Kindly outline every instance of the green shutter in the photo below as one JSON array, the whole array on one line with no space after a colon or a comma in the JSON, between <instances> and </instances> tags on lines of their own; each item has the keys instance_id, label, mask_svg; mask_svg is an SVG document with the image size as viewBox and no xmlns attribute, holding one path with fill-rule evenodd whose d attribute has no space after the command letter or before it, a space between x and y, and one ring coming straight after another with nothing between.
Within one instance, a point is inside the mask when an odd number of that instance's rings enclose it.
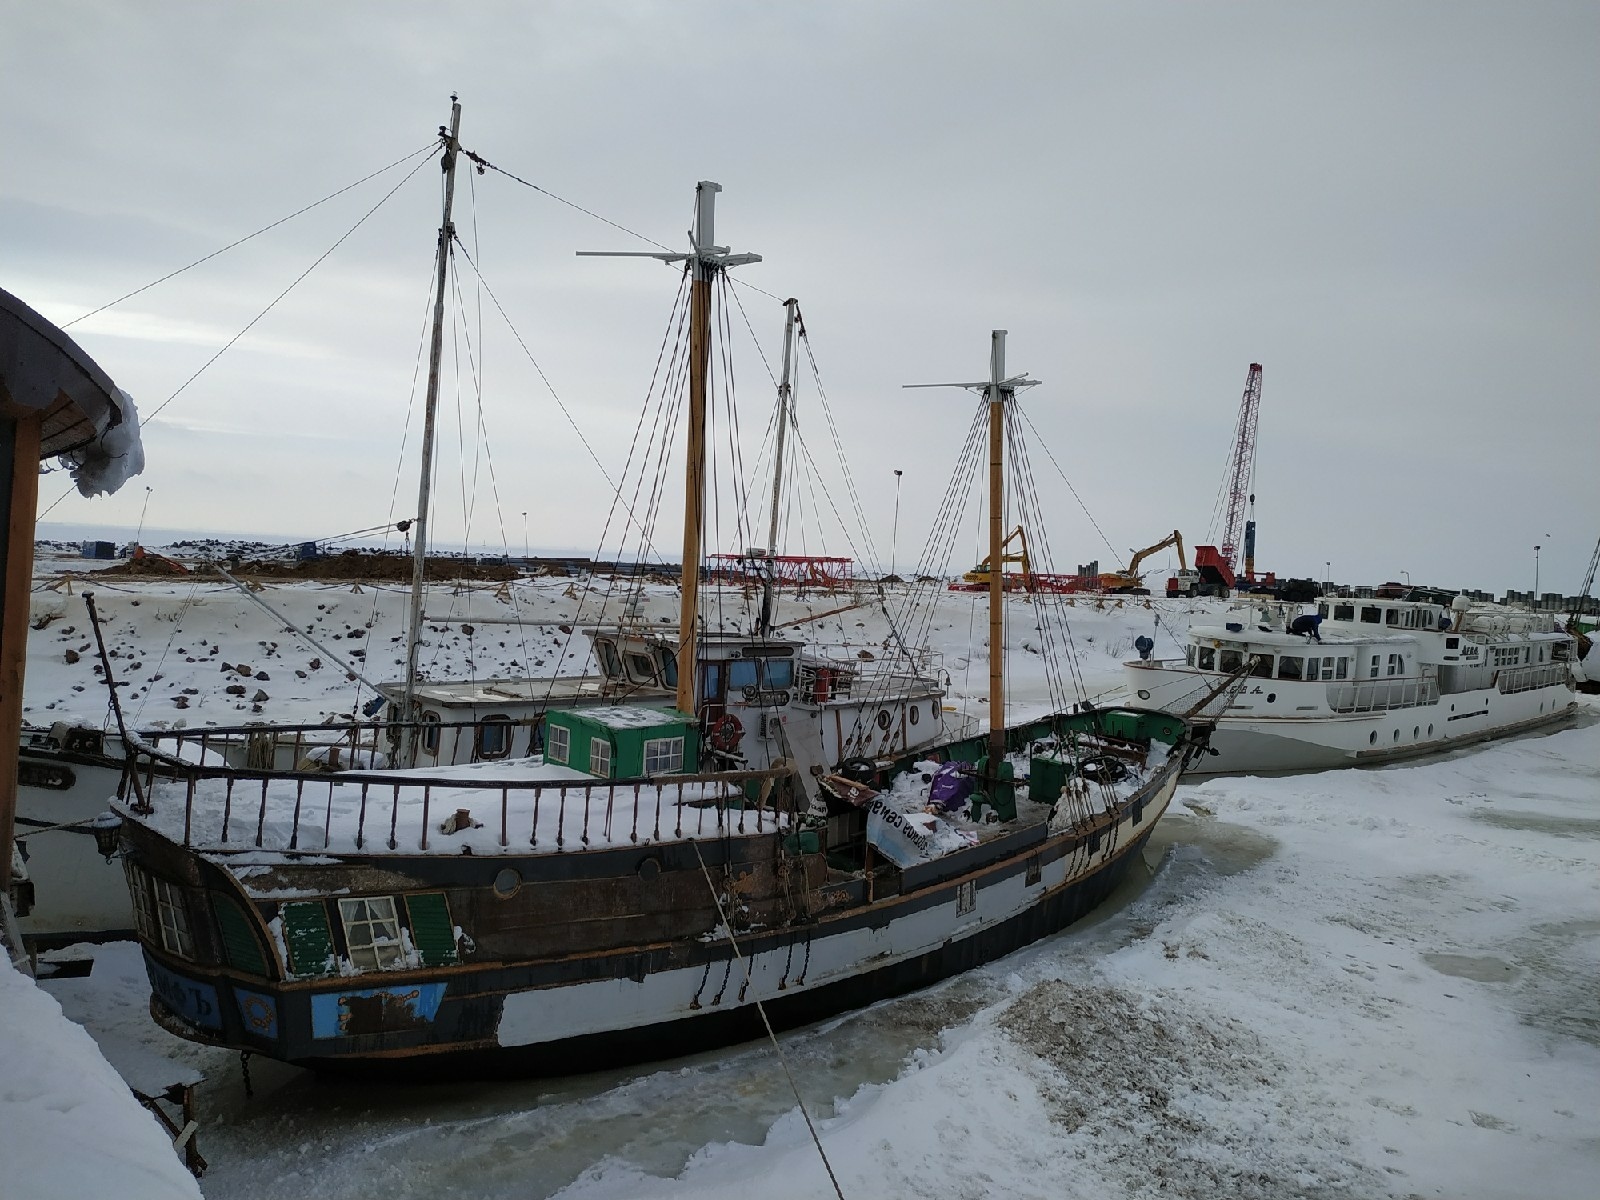
<instances>
[{"instance_id":1,"label":"green shutter","mask_svg":"<svg viewBox=\"0 0 1600 1200\"><path fill-rule=\"evenodd\" d=\"M406 896L406 904L409 912L411 938L425 965L434 966L455 962L457 958L454 931L445 897L441 892Z\"/></svg>"},{"instance_id":2,"label":"green shutter","mask_svg":"<svg viewBox=\"0 0 1600 1200\"><path fill-rule=\"evenodd\" d=\"M321 901L285 903L281 909L284 937L288 950L290 971L297 975L324 975L330 973L333 947L326 911Z\"/></svg>"},{"instance_id":3,"label":"green shutter","mask_svg":"<svg viewBox=\"0 0 1600 1200\"><path fill-rule=\"evenodd\" d=\"M268 975L265 957L248 919L235 901L225 895L213 894L212 900L227 961L235 968L262 976Z\"/></svg>"}]
</instances>

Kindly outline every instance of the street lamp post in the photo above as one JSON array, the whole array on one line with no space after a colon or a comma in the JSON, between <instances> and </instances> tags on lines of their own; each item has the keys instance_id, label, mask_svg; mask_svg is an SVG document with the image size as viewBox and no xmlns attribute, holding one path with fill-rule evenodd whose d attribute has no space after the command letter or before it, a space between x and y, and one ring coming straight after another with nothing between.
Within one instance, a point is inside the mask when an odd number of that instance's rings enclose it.
<instances>
[{"instance_id":1,"label":"street lamp post","mask_svg":"<svg viewBox=\"0 0 1600 1200\"><path fill-rule=\"evenodd\" d=\"M1409 572L1402 569L1400 573L1405 577L1406 585L1408 589L1412 586Z\"/></svg>"},{"instance_id":2,"label":"street lamp post","mask_svg":"<svg viewBox=\"0 0 1600 1200\"><path fill-rule=\"evenodd\" d=\"M890 575L895 574L897 553L898 517L900 505L900 490L903 471L896 468L893 472L895 479L895 497L891 547L891 564Z\"/></svg>"},{"instance_id":3,"label":"street lamp post","mask_svg":"<svg viewBox=\"0 0 1600 1200\"><path fill-rule=\"evenodd\" d=\"M1540 543L1533 546L1535 558L1535 572L1533 590L1530 596L1530 608L1537 608L1538 604L1539 580L1539 554L1541 547Z\"/></svg>"},{"instance_id":4,"label":"street lamp post","mask_svg":"<svg viewBox=\"0 0 1600 1200\"><path fill-rule=\"evenodd\" d=\"M1333 587L1331 568L1331 560L1325 560L1325 587L1331 591Z\"/></svg>"}]
</instances>

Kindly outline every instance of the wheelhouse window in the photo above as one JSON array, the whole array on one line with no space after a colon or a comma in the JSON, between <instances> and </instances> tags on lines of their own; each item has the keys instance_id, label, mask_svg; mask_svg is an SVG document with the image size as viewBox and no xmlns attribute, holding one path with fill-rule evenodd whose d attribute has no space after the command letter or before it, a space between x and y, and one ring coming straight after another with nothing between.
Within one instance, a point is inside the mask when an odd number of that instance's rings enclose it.
<instances>
[{"instance_id":1,"label":"wheelhouse window","mask_svg":"<svg viewBox=\"0 0 1600 1200\"><path fill-rule=\"evenodd\" d=\"M676 657L669 648L662 647L656 651L660 676L665 686L672 688L676 688L678 681L678 670Z\"/></svg>"},{"instance_id":2,"label":"wheelhouse window","mask_svg":"<svg viewBox=\"0 0 1600 1200\"><path fill-rule=\"evenodd\" d=\"M591 738L590 745L590 759L589 770L591 774L608 778L611 772L612 754L612 748L610 742L603 738Z\"/></svg>"},{"instance_id":3,"label":"wheelhouse window","mask_svg":"<svg viewBox=\"0 0 1600 1200\"><path fill-rule=\"evenodd\" d=\"M395 901L393 897L365 897L339 900L339 911L351 964L358 970L378 970L404 964L405 949L401 936Z\"/></svg>"},{"instance_id":4,"label":"wheelhouse window","mask_svg":"<svg viewBox=\"0 0 1600 1200\"><path fill-rule=\"evenodd\" d=\"M649 776L681 772L684 761L685 739L681 737L650 739L644 742L644 775Z\"/></svg>"},{"instance_id":5,"label":"wheelhouse window","mask_svg":"<svg viewBox=\"0 0 1600 1200\"><path fill-rule=\"evenodd\" d=\"M1228 673L1238 671L1243 664L1243 656L1241 651L1236 649L1223 649L1219 651L1218 662L1219 669L1223 672Z\"/></svg>"},{"instance_id":6,"label":"wheelhouse window","mask_svg":"<svg viewBox=\"0 0 1600 1200\"><path fill-rule=\"evenodd\" d=\"M510 718L501 714L492 714L484 717L477 727L476 744L477 756L481 759L497 759L506 757L510 750L511 736L511 725Z\"/></svg>"},{"instance_id":7,"label":"wheelhouse window","mask_svg":"<svg viewBox=\"0 0 1600 1200\"><path fill-rule=\"evenodd\" d=\"M425 753L435 756L439 753L441 729L441 719L437 712L430 710L425 710L420 717L421 726L420 739L422 748Z\"/></svg>"},{"instance_id":8,"label":"wheelhouse window","mask_svg":"<svg viewBox=\"0 0 1600 1200\"><path fill-rule=\"evenodd\" d=\"M1318 614L1326 620L1329 616L1329 605L1325 602L1319 602L1317 609Z\"/></svg>"},{"instance_id":9,"label":"wheelhouse window","mask_svg":"<svg viewBox=\"0 0 1600 1200\"><path fill-rule=\"evenodd\" d=\"M779 690L792 688L794 680L794 665L792 659L768 658L764 662L765 687L771 690Z\"/></svg>"},{"instance_id":10,"label":"wheelhouse window","mask_svg":"<svg viewBox=\"0 0 1600 1200\"><path fill-rule=\"evenodd\" d=\"M185 958L194 958L194 946L187 911L182 893L178 887L159 877L151 877L154 888L155 910L162 944L168 951Z\"/></svg>"},{"instance_id":11,"label":"wheelhouse window","mask_svg":"<svg viewBox=\"0 0 1600 1200\"><path fill-rule=\"evenodd\" d=\"M1201 647L1198 651L1198 669L1206 671L1215 670L1216 649L1209 647Z\"/></svg>"},{"instance_id":12,"label":"wheelhouse window","mask_svg":"<svg viewBox=\"0 0 1600 1200\"><path fill-rule=\"evenodd\" d=\"M599 655L602 671L608 678L617 678L623 676L623 670L620 657L613 642L609 639L596 639L595 645Z\"/></svg>"},{"instance_id":13,"label":"wheelhouse window","mask_svg":"<svg viewBox=\"0 0 1600 1200\"><path fill-rule=\"evenodd\" d=\"M1281 655L1278 659L1278 679L1299 680L1304 678L1304 666L1305 660L1299 656Z\"/></svg>"},{"instance_id":14,"label":"wheelhouse window","mask_svg":"<svg viewBox=\"0 0 1600 1200\"><path fill-rule=\"evenodd\" d=\"M1361 622L1378 624L1382 622L1382 610L1376 606L1363 606L1361 609L1361 614L1360 618Z\"/></svg>"},{"instance_id":15,"label":"wheelhouse window","mask_svg":"<svg viewBox=\"0 0 1600 1200\"><path fill-rule=\"evenodd\" d=\"M545 758L547 762L565 764L570 760L570 731L567 727L558 725L547 726Z\"/></svg>"},{"instance_id":16,"label":"wheelhouse window","mask_svg":"<svg viewBox=\"0 0 1600 1200\"><path fill-rule=\"evenodd\" d=\"M653 661L646 653L629 652L627 656L630 677L636 682L645 683L654 683L656 678Z\"/></svg>"},{"instance_id":17,"label":"wheelhouse window","mask_svg":"<svg viewBox=\"0 0 1600 1200\"><path fill-rule=\"evenodd\" d=\"M1337 621L1355 621L1355 606L1352 604L1335 604L1333 608L1333 619Z\"/></svg>"},{"instance_id":18,"label":"wheelhouse window","mask_svg":"<svg viewBox=\"0 0 1600 1200\"><path fill-rule=\"evenodd\" d=\"M1455 650L1459 648L1461 639L1457 636L1450 636L1445 639L1445 645L1447 650Z\"/></svg>"},{"instance_id":19,"label":"wheelhouse window","mask_svg":"<svg viewBox=\"0 0 1600 1200\"><path fill-rule=\"evenodd\" d=\"M1192 644L1185 647L1185 660L1187 665L1194 667L1196 660L1196 648Z\"/></svg>"},{"instance_id":20,"label":"wheelhouse window","mask_svg":"<svg viewBox=\"0 0 1600 1200\"><path fill-rule=\"evenodd\" d=\"M1274 657L1269 654L1255 654L1253 658L1253 664L1251 672L1252 677L1273 678Z\"/></svg>"},{"instance_id":21,"label":"wheelhouse window","mask_svg":"<svg viewBox=\"0 0 1600 1200\"><path fill-rule=\"evenodd\" d=\"M1400 624L1400 610L1390 608L1385 611L1385 625L1392 627L1398 627Z\"/></svg>"},{"instance_id":22,"label":"wheelhouse window","mask_svg":"<svg viewBox=\"0 0 1600 1200\"><path fill-rule=\"evenodd\" d=\"M730 661L727 665L729 688L739 690L756 687L758 682L758 666L755 660L738 659Z\"/></svg>"},{"instance_id":23,"label":"wheelhouse window","mask_svg":"<svg viewBox=\"0 0 1600 1200\"><path fill-rule=\"evenodd\" d=\"M701 696L704 701L721 703L725 697L723 663L706 663L701 668Z\"/></svg>"}]
</instances>

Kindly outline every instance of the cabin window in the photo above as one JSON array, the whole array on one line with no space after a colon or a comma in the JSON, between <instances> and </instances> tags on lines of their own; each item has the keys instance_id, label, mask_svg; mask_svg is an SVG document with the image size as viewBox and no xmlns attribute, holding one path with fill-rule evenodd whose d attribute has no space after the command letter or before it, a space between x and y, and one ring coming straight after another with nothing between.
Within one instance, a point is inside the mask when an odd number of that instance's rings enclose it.
<instances>
[{"instance_id":1,"label":"cabin window","mask_svg":"<svg viewBox=\"0 0 1600 1200\"><path fill-rule=\"evenodd\" d=\"M194 958L193 940L182 892L178 887L159 877L151 877L154 887L155 907L162 945L170 952L185 958Z\"/></svg>"},{"instance_id":2,"label":"cabin window","mask_svg":"<svg viewBox=\"0 0 1600 1200\"><path fill-rule=\"evenodd\" d=\"M1231 673L1239 670L1243 662L1242 652L1236 649L1224 649L1219 652L1218 662L1219 668L1223 673Z\"/></svg>"},{"instance_id":3,"label":"cabin window","mask_svg":"<svg viewBox=\"0 0 1600 1200\"><path fill-rule=\"evenodd\" d=\"M1210 647L1203 647L1198 650L1198 669L1209 672L1215 668L1215 650Z\"/></svg>"},{"instance_id":4,"label":"cabin window","mask_svg":"<svg viewBox=\"0 0 1600 1200\"><path fill-rule=\"evenodd\" d=\"M727 664L729 688L742 690L748 688L756 688L758 681L758 666L756 661L740 659L731 661Z\"/></svg>"},{"instance_id":5,"label":"cabin window","mask_svg":"<svg viewBox=\"0 0 1600 1200\"><path fill-rule=\"evenodd\" d=\"M1360 620L1364 623L1381 623L1381 609L1376 606L1362 606Z\"/></svg>"},{"instance_id":6,"label":"cabin window","mask_svg":"<svg viewBox=\"0 0 1600 1200\"><path fill-rule=\"evenodd\" d=\"M476 748L479 759L497 759L506 757L510 749L511 735L511 723L509 717L501 714L492 714L484 717L478 727L476 737Z\"/></svg>"},{"instance_id":7,"label":"cabin window","mask_svg":"<svg viewBox=\"0 0 1600 1200\"><path fill-rule=\"evenodd\" d=\"M1385 625L1392 627L1398 627L1400 624L1400 610L1392 609L1386 609L1385 617L1386 615Z\"/></svg>"},{"instance_id":8,"label":"cabin window","mask_svg":"<svg viewBox=\"0 0 1600 1200\"><path fill-rule=\"evenodd\" d=\"M1258 654L1253 656L1254 663L1251 673L1253 677L1268 678L1273 677L1273 656L1269 654Z\"/></svg>"},{"instance_id":9,"label":"cabin window","mask_svg":"<svg viewBox=\"0 0 1600 1200\"><path fill-rule=\"evenodd\" d=\"M703 701L720 702L724 699L723 674L723 663L709 663L703 665L701 669L701 694Z\"/></svg>"},{"instance_id":10,"label":"cabin window","mask_svg":"<svg viewBox=\"0 0 1600 1200\"><path fill-rule=\"evenodd\" d=\"M643 653L631 652L626 656L630 675L635 682L646 683L655 683L654 665L649 655Z\"/></svg>"},{"instance_id":11,"label":"cabin window","mask_svg":"<svg viewBox=\"0 0 1600 1200\"><path fill-rule=\"evenodd\" d=\"M1352 604L1336 604L1333 608L1333 619L1337 621L1355 621L1355 606Z\"/></svg>"},{"instance_id":12,"label":"cabin window","mask_svg":"<svg viewBox=\"0 0 1600 1200\"><path fill-rule=\"evenodd\" d=\"M547 762L564 764L569 761L570 751L570 730L564 726L550 725L547 729L547 740L545 756Z\"/></svg>"},{"instance_id":13,"label":"cabin window","mask_svg":"<svg viewBox=\"0 0 1600 1200\"><path fill-rule=\"evenodd\" d=\"M1387 661L1386 676L1394 676L1403 674L1403 655L1396 653L1392 653L1387 656Z\"/></svg>"},{"instance_id":14,"label":"cabin window","mask_svg":"<svg viewBox=\"0 0 1600 1200\"><path fill-rule=\"evenodd\" d=\"M1341 680L1347 679L1349 659L1343 656L1341 656L1333 660L1335 673L1334 672L1334 679ZM1324 659L1325 667L1323 678L1328 678L1326 671L1326 664L1329 660Z\"/></svg>"},{"instance_id":15,"label":"cabin window","mask_svg":"<svg viewBox=\"0 0 1600 1200\"><path fill-rule=\"evenodd\" d=\"M660 676L666 687L676 688L678 681L677 661L675 655L666 648L662 648L656 652L659 665Z\"/></svg>"},{"instance_id":16,"label":"cabin window","mask_svg":"<svg viewBox=\"0 0 1600 1200\"><path fill-rule=\"evenodd\" d=\"M591 774L609 778L611 773L612 755L612 748L609 740L602 738L591 738L589 770Z\"/></svg>"},{"instance_id":17,"label":"cabin window","mask_svg":"<svg viewBox=\"0 0 1600 1200\"><path fill-rule=\"evenodd\" d=\"M646 740L644 744L644 775L649 776L681 772L684 764L685 738L681 737Z\"/></svg>"},{"instance_id":18,"label":"cabin window","mask_svg":"<svg viewBox=\"0 0 1600 1200\"><path fill-rule=\"evenodd\" d=\"M1304 659L1298 656L1283 655L1278 658L1278 678L1283 679L1298 680L1304 677Z\"/></svg>"},{"instance_id":19,"label":"cabin window","mask_svg":"<svg viewBox=\"0 0 1600 1200\"><path fill-rule=\"evenodd\" d=\"M1380 657L1375 654L1371 656L1370 663L1369 678L1378 678L1380 671Z\"/></svg>"},{"instance_id":20,"label":"cabin window","mask_svg":"<svg viewBox=\"0 0 1600 1200\"><path fill-rule=\"evenodd\" d=\"M1445 639L1445 645L1447 650L1455 650L1459 648L1460 640L1459 636L1452 636Z\"/></svg>"},{"instance_id":21,"label":"cabin window","mask_svg":"<svg viewBox=\"0 0 1600 1200\"><path fill-rule=\"evenodd\" d=\"M405 954L394 897L364 897L338 900L339 911L351 964L358 970L377 970L404 964Z\"/></svg>"},{"instance_id":22,"label":"cabin window","mask_svg":"<svg viewBox=\"0 0 1600 1200\"><path fill-rule=\"evenodd\" d=\"M608 677L614 678L622 676L623 670L620 658L613 642L608 639L597 639L595 644L599 654L603 673Z\"/></svg>"},{"instance_id":23,"label":"cabin window","mask_svg":"<svg viewBox=\"0 0 1600 1200\"><path fill-rule=\"evenodd\" d=\"M1195 666L1196 656L1196 648L1192 645L1185 646L1185 660L1187 665L1191 667Z\"/></svg>"},{"instance_id":24,"label":"cabin window","mask_svg":"<svg viewBox=\"0 0 1600 1200\"><path fill-rule=\"evenodd\" d=\"M772 690L780 690L792 688L794 679L794 665L791 659L767 659L764 664L765 686Z\"/></svg>"},{"instance_id":25,"label":"cabin window","mask_svg":"<svg viewBox=\"0 0 1600 1200\"><path fill-rule=\"evenodd\" d=\"M1320 602L1317 607L1317 613L1325 619L1329 618L1329 605L1325 602Z\"/></svg>"}]
</instances>

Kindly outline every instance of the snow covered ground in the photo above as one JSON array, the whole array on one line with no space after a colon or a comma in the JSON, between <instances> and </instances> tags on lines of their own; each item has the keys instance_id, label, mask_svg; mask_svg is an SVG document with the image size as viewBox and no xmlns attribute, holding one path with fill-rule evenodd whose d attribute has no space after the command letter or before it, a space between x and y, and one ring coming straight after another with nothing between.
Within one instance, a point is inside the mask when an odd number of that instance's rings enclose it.
<instances>
[{"instance_id":1,"label":"snow covered ground","mask_svg":"<svg viewBox=\"0 0 1600 1200\"><path fill-rule=\"evenodd\" d=\"M1589 700L1574 728L1400 766L1270 778L1220 777L1184 785L1146 853L1146 867L1092 920L977 973L780 1040L846 1197L946 1197L1595 1197L1600 1176L1600 706ZM368 1088L328 1083L254 1059L255 1099L245 1099L236 1056L178 1041L150 1024L136 948L101 947L91 977L47 984L68 1014L98 1033L206 1070L200 1096L208 1198L445 1197L821 1196L832 1190L771 1047L756 1045L653 1067L551 1082ZM148 722L308 718L344 710L343 679L241 598L185 583L96 588ZM483 620L506 608L569 624L578 613L568 580L440 598L433 606L436 673L501 674L512 657L541 673L561 662L559 627L521 634ZM366 657L376 677L391 678L399 607L389 595L296 583L262 595ZM30 641L29 719L103 715L88 660L64 661L86 632L76 598L41 591L36 604L62 608ZM1118 663L1137 634L1182 635L1191 604L1080 607L1072 640L1089 691L1115 687ZM975 712L987 702L984 657L967 653L970 597L944 598L933 624L959 699ZM1025 605L1014 602L1009 654L1030 708L1048 699ZM882 640L882 625L864 609L809 627L868 646ZM221 690L244 659L269 701L242 700ZM647 615L672 612L671 588L648 598Z\"/></svg>"}]
</instances>

